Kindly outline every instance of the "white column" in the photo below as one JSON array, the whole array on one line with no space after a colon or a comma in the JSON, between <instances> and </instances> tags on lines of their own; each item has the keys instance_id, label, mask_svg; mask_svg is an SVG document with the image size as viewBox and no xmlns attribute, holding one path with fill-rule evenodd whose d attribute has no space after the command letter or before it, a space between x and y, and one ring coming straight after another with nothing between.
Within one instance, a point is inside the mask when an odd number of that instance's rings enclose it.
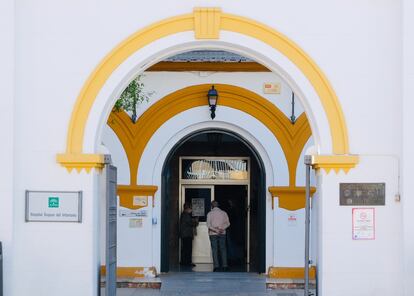
<instances>
[{"instance_id":1,"label":"white column","mask_svg":"<svg viewBox=\"0 0 414 296\"><path fill-rule=\"evenodd\" d=\"M12 295L11 284L11 268L13 229L13 186L14 168L13 157L14 143L13 134L14 126L13 122L14 118L14 80L15 66L14 62L15 16L14 18L15 9L13 0L4 0L0 2L0 52L0 97L2 113L0 117L0 161L1 165L0 178L0 240L3 244L3 254L4 258L3 269L3 275L4 295Z\"/></svg>"},{"instance_id":2,"label":"white column","mask_svg":"<svg viewBox=\"0 0 414 296\"><path fill-rule=\"evenodd\" d=\"M273 217L273 262L272 266L277 266L277 245L278 241L277 238L278 233L276 233L277 228L275 226L277 219L277 213L276 208L280 207L279 206L279 198L277 197L273 197L272 195L273 203L273 207L272 211Z\"/></svg>"},{"instance_id":3,"label":"white column","mask_svg":"<svg viewBox=\"0 0 414 296\"><path fill-rule=\"evenodd\" d=\"M414 21L413 17L414 13L414 2L410 0L405 0L402 7L403 19L403 58L402 62L403 68L403 104L402 113L403 121L402 125L403 131L402 172L402 193L403 215L404 239L404 266L405 288L404 295L412 295L412 280L414 277L414 219L414 189L412 182L414 175L414 139L412 127L414 126L414 117L413 113L414 107Z\"/></svg>"},{"instance_id":4,"label":"white column","mask_svg":"<svg viewBox=\"0 0 414 296\"><path fill-rule=\"evenodd\" d=\"M379 296L402 295L403 260L402 251L403 238L402 234L401 203L394 198L399 193L398 158L394 156L360 156L360 163L346 174L341 171L338 175L332 171L328 174L320 171L320 183L318 195L318 217L319 221L318 240L318 283L319 295L324 296L334 295L339 296L351 295L356 296L374 295ZM375 209L375 238L371 240L353 240L352 235L353 224L352 223L352 208L365 208L361 206L340 206L339 201L339 183L373 183L385 183L385 205L369 206L364 206Z\"/></svg>"}]
</instances>

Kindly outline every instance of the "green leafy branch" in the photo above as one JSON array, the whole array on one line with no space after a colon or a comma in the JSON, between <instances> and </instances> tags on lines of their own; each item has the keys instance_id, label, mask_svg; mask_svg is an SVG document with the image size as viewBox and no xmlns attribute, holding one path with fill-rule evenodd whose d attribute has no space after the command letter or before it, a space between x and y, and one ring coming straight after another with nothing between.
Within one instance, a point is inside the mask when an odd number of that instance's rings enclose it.
<instances>
[{"instance_id":1,"label":"green leafy branch","mask_svg":"<svg viewBox=\"0 0 414 296\"><path fill-rule=\"evenodd\" d=\"M116 102L114 106L114 111L118 112L122 110L126 111L128 113L132 113L131 118L134 124L137 120L137 109L138 105L144 102L148 102L150 97L155 93L153 91L149 92L144 91L145 84L140 80L145 76L139 75L135 78L134 78L122 93L120 97Z\"/></svg>"}]
</instances>

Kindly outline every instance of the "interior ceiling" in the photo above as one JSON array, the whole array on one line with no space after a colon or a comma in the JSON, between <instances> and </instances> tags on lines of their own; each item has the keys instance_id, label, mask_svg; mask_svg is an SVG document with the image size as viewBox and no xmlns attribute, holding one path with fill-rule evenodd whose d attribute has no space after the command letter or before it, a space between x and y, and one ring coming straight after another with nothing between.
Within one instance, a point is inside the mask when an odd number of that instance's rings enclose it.
<instances>
[{"instance_id":1,"label":"interior ceiling","mask_svg":"<svg viewBox=\"0 0 414 296\"><path fill-rule=\"evenodd\" d=\"M148 68L146 71L153 72L186 72L190 71L209 72L270 72L270 70L261 64L251 59L241 55L227 51L219 50L196 50L186 52L169 57Z\"/></svg>"},{"instance_id":2,"label":"interior ceiling","mask_svg":"<svg viewBox=\"0 0 414 296\"><path fill-rule=\"evenodd\" d=\"M162 61L165 62L216 62L237 63L250 62L254 62L254 60L248 58L232 52L217 50L199 50L195 51L190 51L176 55L170 57Z\"/></svg>"}]
</instances>

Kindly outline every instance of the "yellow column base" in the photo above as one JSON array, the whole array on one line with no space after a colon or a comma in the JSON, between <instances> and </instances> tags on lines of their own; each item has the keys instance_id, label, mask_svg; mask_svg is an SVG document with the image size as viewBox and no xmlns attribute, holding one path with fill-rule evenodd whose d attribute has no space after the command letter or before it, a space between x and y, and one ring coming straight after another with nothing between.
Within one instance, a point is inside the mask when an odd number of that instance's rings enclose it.
<instances>
[{"instance_id":1,"label":"yellow column base","mask_svg":"<svg viewBox=\"0 0 414 296\"><path fill-rule=\"evenodd\" d=\"M268 277L270 278L283 279L303 279L305 274L304 269L305 268L287 267L269 267L268 273ZM316 275L316 268L315 266L311 266L309 270L309 278L310 280L314 280Z\"/></svg>"},{"instance_id":2,"label":"yellow column base","mask_svg":"<svg viewBox=\"0 0 414 296\"><path fill-rule=\"evenodd\" d=\"M152 278L157 276L157 272L155 267L117 267L117 277L120 278L144 278L148 277ZM106 273L106 268L105 266L101 266L101 274L103 277Z\"/></svg>"}]
</instances>

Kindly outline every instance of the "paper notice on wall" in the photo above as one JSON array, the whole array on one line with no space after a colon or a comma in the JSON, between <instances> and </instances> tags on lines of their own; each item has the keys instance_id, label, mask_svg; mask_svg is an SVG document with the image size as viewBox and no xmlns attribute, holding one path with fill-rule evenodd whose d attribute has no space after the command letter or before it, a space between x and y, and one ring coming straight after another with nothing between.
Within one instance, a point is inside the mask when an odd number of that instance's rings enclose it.
<instances>
[{"instance_id":1,"label":"paper notice on wall","mask_svg":"<svg viewBox=\"0 0 414 296\"><path fill-rule=\"evenodd\" d=\"M192 216L195 217L203 217L205 214L205 203L204 198L192 198Z\"/></svg>"},{"instance_id":2,"label":"paper notice on wall","mask_svg":"<svg viewBox=\"0 0 414 296\"><path fill-rule=\"evenodd\" d=\"M129 228L142 228L143 224L143 219L141 218L137 218L139 219L129 219Z\"/></svg>"},{"instance_id":3,"label":"paper notice on wall","mask_svg":"<svg viewBox=\"0 0 414 296\"><path fill-rule=\"evenodd\" d=\"M352 236L353 240L375 240L375 208L352 208Z\"/></svg>"}]
</instances>

